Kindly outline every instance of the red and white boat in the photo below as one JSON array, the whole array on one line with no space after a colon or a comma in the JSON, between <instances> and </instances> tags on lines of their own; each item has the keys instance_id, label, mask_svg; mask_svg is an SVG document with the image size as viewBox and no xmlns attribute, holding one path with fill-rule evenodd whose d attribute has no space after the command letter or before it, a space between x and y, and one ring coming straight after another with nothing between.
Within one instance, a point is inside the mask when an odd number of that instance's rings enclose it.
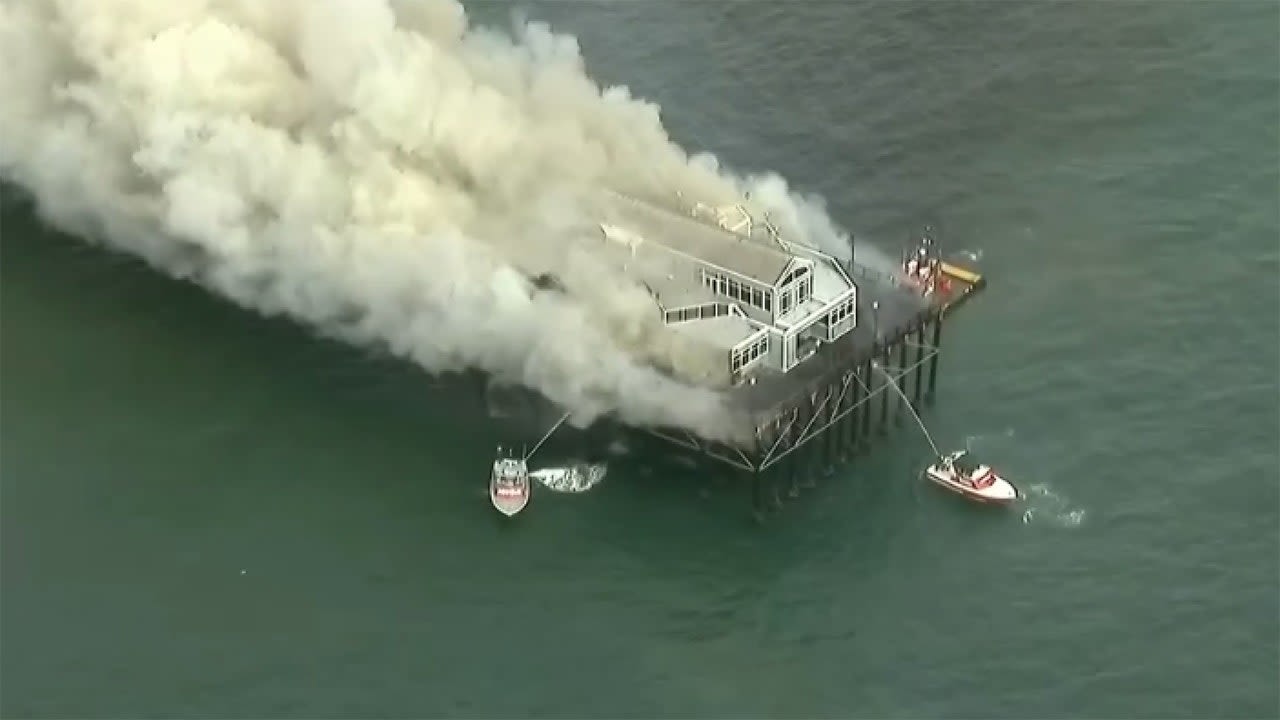
<instances>
[{"instance_id":1,"label":"red and white boat","mask_svg":"<svg viewBox=\"0 0 1280 720\"><path fill-rule=\"evenodd\" d=\"M926 473L930 480L943 487L972 500L992 504L1006 505L1019 498L1019 492L1013 484L998 475L990 466L976 462L969 456L967 450L959 450L948 455L940 457L937 462L927 468Z\"/></svg>"},{"instance_id":2,"label":"red and white boat","mask_svg":"<svg viewBox=\"0 0 1280 720\"><path fill-rule=\"evenodd\" d=\"M500 512L509 517L518 513L526 507L530 499L531 485L526 460L518 458L500 456L494 461L489 490L492 504Z\"/></svg>"}]
</instances>

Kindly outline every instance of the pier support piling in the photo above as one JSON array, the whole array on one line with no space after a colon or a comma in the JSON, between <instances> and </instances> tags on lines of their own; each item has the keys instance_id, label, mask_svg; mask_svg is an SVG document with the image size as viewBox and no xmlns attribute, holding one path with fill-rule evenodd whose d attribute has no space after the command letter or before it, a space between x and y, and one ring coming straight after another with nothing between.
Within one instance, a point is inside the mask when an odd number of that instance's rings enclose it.
<instances>
[{"instance_id":1,"label":"pier support piling","mask_svg":"<svg viewBox=\"0 0 1280 720\"><path fill-rule=\"evenodd\" d=\"M889 366L891 362L892 346L886 343L882 348L879 362L881 369L880 375L882 384L880 388L881 398L881 409L878 432L882 435L887 434L890 402L897 395L890 390L888 384L892 382Z\"/></svg>"},{"instance_id":2,"label":"pier support piling","mask_svg":"<svg viewBox=\"0 0 1280 720\"><path fill-rule=\"evenodd\" d=\"M897 370L895 374L897 386L901 392L897 391L893 393L895 406L894 423L895 427L901 427L906 410L903 406L905 402L908 379L909 356L910 346L910 332L906 330L898 340L898 361L896 366Z\"/></svg>"},{"instance_id":3,"label":"pier support piling","mask_svg":"<svg viewBox=\"0 0 1280 720\"><path fill-rule=\"evenodd\" d=\"M931 403L935 400L937 375L937 369L939 360L942 326L943 322L941 313L933 317L933 338L932 342L933 354L930 359L929 378L929 382L926 397L927 401Z\"/></svg>"},{"instance_id":4,"label":"pier support piling","mask_svg":"<svg viewBox=\"0 0 1280 720\"><path fill-rule=\"evenodd\" d=\"M914 408L919 410L923 387L923 370L924 366L927 319L923 317L918 320L915 330L916 344L914 383L912 395Z\"/></svg>"},{"instance_id":5,"label":"pier support piling","mask_svg":"<svg viewBox=\"0 0 1280 720\"><path fill-rule=\"evenodd\" d=\"M862 409L862 402L865 398L864 379L861 366L855 365L853 369L852 386L850 390L852 397L851 410L846 418L844 431L845 437L845 443L850 457L856 456L860 448L860 417Z\"/></svg>"}]
</instances>

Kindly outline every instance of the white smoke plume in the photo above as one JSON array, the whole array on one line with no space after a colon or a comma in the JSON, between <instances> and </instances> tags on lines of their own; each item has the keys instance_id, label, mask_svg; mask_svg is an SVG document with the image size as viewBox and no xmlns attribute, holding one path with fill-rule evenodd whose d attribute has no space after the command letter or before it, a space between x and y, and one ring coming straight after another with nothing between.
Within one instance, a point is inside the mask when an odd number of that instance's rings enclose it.
<instances>
[{"instance_id":1,"label":"white smoke plume","mask_svg":"<svg viewBox=\"0 0 1280 720\"><path fill-rule=\"evenodd\" d=\"M715 205L739 200L745 191L798 238L845 258L850 251L819 205L796 197L778 177L735 179L707 156L689 157L666 136L656 107L631 97L625 88L599 89L586 74L575 40L530 22L507 34L469 26L462 7L449 0L9 0L0 5L0 174L32 193L47 221L141 258L173 276L188 278L247 308L304 322L329 336L386 349L435 373L474 367L532 388L574 412L578 425L610 412L631 423L677 425L716 439L740 440L744 429L730 424L721 393L688 381L696 372L676 347L663 344L651 300L643 291L570 241L592 221L586 189L601 186L660 201L681 194ZM555 266L568 294L537 291L520 270Z\"/></svg>"}]
</instances>

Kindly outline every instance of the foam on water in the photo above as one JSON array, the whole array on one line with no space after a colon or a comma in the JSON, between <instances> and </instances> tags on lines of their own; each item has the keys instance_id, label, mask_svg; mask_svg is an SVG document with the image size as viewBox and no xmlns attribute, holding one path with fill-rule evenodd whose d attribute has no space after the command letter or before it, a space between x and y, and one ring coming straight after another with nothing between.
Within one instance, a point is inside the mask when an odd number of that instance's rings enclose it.
<instances>
[{"instance_id":1,"label":"foam on water","mask_svg":"<svg viewBox=\"0 0 1280 720\"><path fill-rule=\"evenodd\" d=\"M530 472L530 477L546 488L555 492L570 493L583 493L593 488L602 482L607 472L607 465L602 463L595 464L583 463L572 463L566 466L542 468Z\"/></svg>"},{"instance_id":2,"label":"foam on water","mask_svg":"<svg viewBox=\"0 0 1280 720\"><path fill-rule=\"evenodd\" d=\"M1067 528L1077 527L1082 524L1086 516L1086 509L1074 507L1069 500L1052 489L1048 483L1041 482L1024 487L1013 478L1019 489L1021 503L1025 506L1022 516L1022 522L1029 525L1033 522ZM983 448L988 448L1013 439L1016 434L1015 429L1010 427L998 432L984 433L969 435L964 438L964 446L970 453L980 454Z\"/></svg>"},{"instance_id":3,"label":"foam on water","mask_svg":"<svg viewBox=\"0 0 1280 720\"><path fill-rule=\"evenodd\" d=\"M1038 483L1029 486L1023 491L1028 505L1022 516L1023 524L1030 524L1034 521L1038 523L1047 523L1058 527L1073 528L1082 525L1086 515L1086 509L1073 507L1069 500L1055 492L1047 483Z\"/></svg>"}]
</instances>

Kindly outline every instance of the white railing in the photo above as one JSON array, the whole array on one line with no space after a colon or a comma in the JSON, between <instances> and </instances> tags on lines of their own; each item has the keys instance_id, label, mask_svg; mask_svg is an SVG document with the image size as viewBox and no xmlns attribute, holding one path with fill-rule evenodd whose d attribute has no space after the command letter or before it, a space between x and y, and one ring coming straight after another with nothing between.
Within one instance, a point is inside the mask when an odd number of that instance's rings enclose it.
<instances>
[{"instance_id":1,"label":"white railing","mask_svg":"<svg viewBox=\"0 0 1280 720\"><path fill-rule=\"evenodd\" d=\"M897 276L851 261L844 266L850 275L855 275L863 279L887 283L895 287L901 286L901 281Z\"/></svg>"},{"instance_id":2,"label":"white railing","mask_svg":"<svg viewBox=\"0 0 1280 720\"><path fill-rule=\"evenodd\" d=\"M696 305L690 305L672 309L664 310L664 323L670 325L697 320L731 316L743 316L742 310L732 303L720 302L709 302Z\"/></svg>"}]
</instances>

